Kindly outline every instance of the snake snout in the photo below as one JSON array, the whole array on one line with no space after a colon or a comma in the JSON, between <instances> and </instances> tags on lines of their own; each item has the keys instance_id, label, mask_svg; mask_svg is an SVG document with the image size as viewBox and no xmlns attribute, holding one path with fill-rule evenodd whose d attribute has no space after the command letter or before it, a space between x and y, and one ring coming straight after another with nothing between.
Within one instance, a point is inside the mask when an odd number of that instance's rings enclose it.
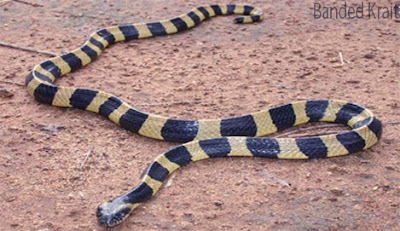
<instances>
[{"instance_id":1,"label":"snake snout","mask_svg":"<svg viewBox=\"0 0 400 231\"><path fill-rule=\"evenodd\" d=\"M112 227L119 224L120 223L129 215L132 209L122 202L121 198L116 198L116 199L103 203L98 206L96 214L98 221L99 225L103 226L104 227Z\"/></svg>"},{"instance_id":2,"label":"snake snout","mask_svg":"<svg viewBox=\"0 0 400 231\"><path fill-rule=\"evenodd\" d=\"M97 210L96 214L98 221L99 225L100 225L104 227L111 227L117 224L113 220L113 216L112 218L111 214L107 213L107 211L104 206L104 204L109 203L107 202L102 204L97 208Z\"/></svg>"}]
</instances>

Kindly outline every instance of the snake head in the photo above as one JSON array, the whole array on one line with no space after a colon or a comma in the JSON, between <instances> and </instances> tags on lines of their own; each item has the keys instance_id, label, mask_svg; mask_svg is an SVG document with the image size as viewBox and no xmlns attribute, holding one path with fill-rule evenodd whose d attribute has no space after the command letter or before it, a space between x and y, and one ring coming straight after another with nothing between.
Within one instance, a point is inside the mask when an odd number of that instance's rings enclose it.
<instances>
[{"instance_id":1,"label":"snake head","mask_svg":"<svg viewBox=\"0 0 400 231\"><path fill-rule=\"evenodd\" d=\"M123 199L124 199L123 196L119 196L107 202L105 202L99 205L97 209L97 216L98 222L101 226L106 227L111 227L115 226L119 224L128 217L128 216L132 211L135 206L136 208L135 204L126 203Z\"/></svg>"}]
</instances>

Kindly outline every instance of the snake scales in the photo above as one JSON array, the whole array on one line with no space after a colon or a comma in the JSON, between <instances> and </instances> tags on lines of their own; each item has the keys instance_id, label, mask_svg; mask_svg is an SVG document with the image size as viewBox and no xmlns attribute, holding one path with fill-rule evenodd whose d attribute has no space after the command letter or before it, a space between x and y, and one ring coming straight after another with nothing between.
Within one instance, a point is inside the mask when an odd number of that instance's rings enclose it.
<instances>
[{"instance_id":1,"label":"snake scales","mask_svg":"<svg viewBox=\"0 0 400 231\"><path fill-rule=\"evenodd\" d=\"M139 23L108 27L94 32L82 46L72 51L45 61L35 66L26 78L27 91L38 101L60 107L73 107L101 114L120 126L144 136L162 140L185 143L158 156L148 167L137 186L128 192L100 205L97 210L98 221L100 225L110 227L120 223L139 205L147 200L158 191L167 176L182 166L191 162L214 157L241 156L250 156L289 159L303 159L339 156L367 149L376 143L380 137L382 128L381 123L370 110L352 103L336 100L321 100L301 101L279 106L242 116L230 118L205 120L181 120L145 113L137 110L120 99L110 94L97 90L60 86L52 84L60 77L84 66L96 59L106 47L117 42L173 34L193 27L208 18L218 15L240 14L249 16L240 16L234 19L234 23L251 23L263 20L263 13L261 9L252 6L232 5L209 5L195 8L187 13L171 19L150 23ZM348 125L352 130L334 134L300 138L255 138L273 133L292 126L317 121L335 122Z\"/></svg>"}]
</instances>

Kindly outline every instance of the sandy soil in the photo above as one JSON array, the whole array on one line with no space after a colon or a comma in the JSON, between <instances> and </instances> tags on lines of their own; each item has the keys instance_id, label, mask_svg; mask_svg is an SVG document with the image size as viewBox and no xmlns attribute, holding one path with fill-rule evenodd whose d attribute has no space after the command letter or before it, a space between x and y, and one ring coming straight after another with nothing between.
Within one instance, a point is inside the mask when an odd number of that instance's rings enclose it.
<instances>
[{"instance_id":1,"label":"sandy soil","mask_svg":"<svg viewBox=\"0 0 400 231\"><path fill-rule=\"evenodd\" d=\"M234 25L229 17L214 18L187 32L175 35L114 45L92 64L64 78L57 84L88 87L108 91L126 100L141 110L179 118L214 118L245 114L275 105L303 99L340 99L355 102L368 107L384 122L384 134L379 143L369 150L341 158L305 161L284 161L253 158L232 158L208 160L188 166L173 174L157 196L139 208L121 225L111 230L400 230L400 140L398 131L400 118L400 64L399 51L400 21L392 19L368 20L325 20L313 18L313 1L259 1L245 2L264 8L266 20L256 25ZM40 104L33 100L22 85L29 70L48 56L0 46L0 201L1 207L0 230L105 230L97 225L94 212L98 204L133 187L145 167L157 155L176 144L148 139L128 132L99 115L75 109L62 109ZM0 1L0 41L58 54L77 48L92 31L109 25L132 22L154 21L179 15L198 5L213 2L189 0L151 1L56 1L28 0L36 6L14 1ZM343 65L338 56L340 51L343 56ZM334 1L323 1L332 6Z\"/></svg>"}]
</instances>

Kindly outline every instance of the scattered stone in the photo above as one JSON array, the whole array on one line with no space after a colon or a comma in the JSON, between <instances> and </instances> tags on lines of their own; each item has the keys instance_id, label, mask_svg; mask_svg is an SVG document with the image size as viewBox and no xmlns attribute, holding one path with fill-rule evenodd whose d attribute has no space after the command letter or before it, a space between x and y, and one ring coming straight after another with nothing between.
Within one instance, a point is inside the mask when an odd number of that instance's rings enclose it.
<instances>
[{"instance_id":1,"label":"scattered stone","mask_svg":"<svg viewBox=\"0 0 400 231\"><path fill-rule=\"evenodd\" d=\"M370 53L367 54L366 55L365 53L364 58L368 59L372 59L376 56L374 54Z\"/></svg>"},{"instance_id":2,"label":"scattered stone","mask_svg":"<svg viewBox=\"0 0 400 231\"><path fill-rule=\"evenodd\" d=\"M358 84L361 82L358 80L348 80L350 81L346 81L346 83L351 84Z\"/></svg>"},{"instance_id":3,"label":"scattered stone","mask_svg":"<svg viewBox=\"0 0 400 231\"><path fill-rule=\"evenodd\" d=\"M0 98L11 98L15 95L14 94L6 89L0 89Z\"/></svg>"},{"instance_id":4,"label":"scattered stone","mask_svg":"<svg viewBox=\"0 0 400 231\"><path fill-rule=\"evenodd\" d=\"M16 200L18 198L15 196L11 196L7 198L5 198L6 203L7 202L12 202Z\"/></svg>"},{"instance_id":5,"label":"scattered stone","mask_svg":"<svg viewBox=\"0 0 400 231\"><path fill-rule=\"evenodd\" d=\"M44 126L40 127L40 130L49 135L55 135L65 129L65 127L61 126L57 126L52 125L48 126Z\"/></svg>"},{"instance_id":6,"label":"scattered stone","mask_svg":"<svg viewBox=\"0 0 400 231\"><path fill-rule=\"evenodd\" d=\"M214 205L218 207L221 207L223 204L223 202L217 201L213 203L215 204Z\"/></svg>"},{"instance_id":7,"label":"scattered stone","mask_svg":"<svg viewBox=\"0 0 400 231\"><path fill-rule=\"evenodd\" d=\"M343 194L343 190L337 189L339 188L335 188L331 190L330 190L332 194L334 194L336 196L342 196Z\"/></svg>"},{"instance_id":8,"label":"scattered stone","mask_svg":"<svg viewBox=\"0 0 400 231\"><path fill-rule=\"evenodd\" d=\"M395 170L394 167L390 166L385 166L386 169L393 171Z\"/></svg>"}]
</instances>

